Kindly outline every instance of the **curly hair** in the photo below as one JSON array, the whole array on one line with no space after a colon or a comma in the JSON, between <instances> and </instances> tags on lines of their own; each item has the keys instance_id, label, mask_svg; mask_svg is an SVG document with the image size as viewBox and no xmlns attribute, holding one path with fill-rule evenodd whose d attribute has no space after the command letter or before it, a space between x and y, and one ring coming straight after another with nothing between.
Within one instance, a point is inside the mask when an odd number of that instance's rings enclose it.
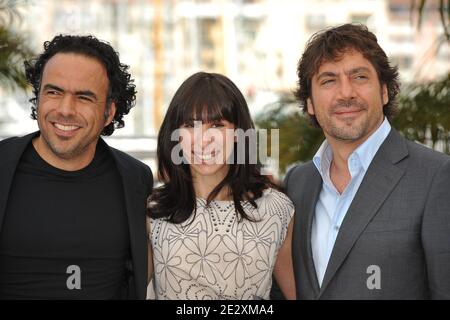
<instances>
[{"instance_id":1,"label":"curly hair","mask_svg":"<svg viewBox=\"0 0 450 320\"><path fill-rule=\"evenodd\" d=\"M366 26L358 24L345 24L340 26L326 29L314 34L308 42L305 50L298 64L297 72L298 78L297 88L294 94L299 101L304 112L307 113L307 100L311 95L311 81L313 76L324 62L337 60L349 49L355 50L359 52L372 64L376 71L380 82L382 85L386 84L388 93L389 102L383 106L383 113L389 119L395 114L397 104L395 98L399 92L400 84L398 78L398 70L396 66L390 66L388 57L378 43L375 35L368 30ZM320 127L315 116L309 115L312 123L316 126Z\"/></svg>"},{"instance_id":2,"label":"curly hair","mask_svg":"<svg viewBox=\"0 0 450 320\"><path fill-rule=\"evenodd\" d=\"M129 113L130 109L135 106L136 93L134 81L128 72L129 66L121 63L119 59L119 54L107 43L99 40L93 36L56 35L51 41L44 42L44 52L35 59L24 62L27 81L33 86L33 93L34 97L29 100L32 104L31 119L37 120L38 99L43 71L47 62L55 55L59 53L74 53L97 59L105 67L109 81L109 85L107 97L106 106L109 107L110 103L114 102L116 106L116 112L112 122L104 128L101 134L105 136L111 135L115 129L124 127L124 123L123 116Z\"/></svg>"}]
</instances>

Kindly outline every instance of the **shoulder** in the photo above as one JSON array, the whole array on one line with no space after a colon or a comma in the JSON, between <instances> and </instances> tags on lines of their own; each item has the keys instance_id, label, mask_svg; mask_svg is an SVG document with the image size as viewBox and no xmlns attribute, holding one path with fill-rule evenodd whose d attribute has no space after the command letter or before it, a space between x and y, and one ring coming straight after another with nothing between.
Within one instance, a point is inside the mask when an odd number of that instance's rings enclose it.
<instances>
[{"instance_id":1,"label":"shoulder","mask_svg":"<svg viewBox=\"0 0 450 320\"><path fill-rule=\"evenodd\" d=\"M109 146L107 146L117 161L120 165L118 170L125 170L131 174L136 174L140 176L145 184L153 184L153 176L150 167L144 163L137 159L124 152Z\"/></svg>"},{"instance_id":2,"label":"shoulder","mask_svg":"<svg viewBox=\"0 0 450 320\"><path fill-rule=\"evenodd\" d=\"M304 178L314 175L318 175L318 172L314 165L313 161L308 161L308 162L296 165L289 169L285 176L284 181L284 187L287 188L289 183L290 184L296 184L302 181L306 181L308 180Z\"/></svg>"},{"instance_id":3,"label":"shoulder","mask_svg":"<svg viewBox=\"0 0 450 320\"><path fill-rule=\"evenodd\" d=\"M292 202L287 195L282 192L272 188L268 188L263 191L263 195L259 198L256 201L259 210L269 211L272 213L276 213L290 218L293 214L294 206Z\"/></svg>"},{"instance_id":4,"label":"shoulder","mask_svg":"<svg viewBox=\"0 0 450 320\"><path fill-rule=\"evenodd\" d=\"M444 169L447 168L450 161L450 156L441 152L437 151L418 143L414 142L402 137L402 139L407 150L406 157L397 164L404 170L406 174L416 178L416 180L420 180L423 187L428 188L429 186L427 182L432 181L436 175Z\"/></svg>"},{"instance_id":5,"label":"shoulder","mask_svg":"<svg viewBox=\"0 0 450 320\"><path fill-rule=\"evenodd\" d=\"M439 188L448 190L450 183L450 156L414 142L408 141L407 143L409 151L410 161L408 167L410 174L419 175L422 184L430 189L432 184ZM427 185L426 181L430 181L431 185Z\"/></svg>"},{"instance_id":6,"label":"shoulder","mask_svg":"<svg viewBox=\"0 0 450 320\"><path fill-rule=\"evenodd\" d=\"M286 194L280 191L273 188L268 188L264 190L262 195L257 201L273 202L277 202L282 203L288 205L292 205L291 201Z\"/></svg>"},{"instance_id":7,"label":"shoulder","mask_svg":"<svg viewBox=\"0 0 450 320\"><path fill-rule=\"evenodd\" d=\"M149 167L145 164L139 160L128 154L122 151L117 149L110 146L107 147L122 161L128 164L130 167L142 170L149 170Z\"/></svg>"},{"instance_id":8,"label":"shoulder","mask_svg":"<svg viewBox=\"0 0 450 320\"><path fill-rule=\"evenodd\" d=\"M315 171L315 167L312 161L307 161L307 162L296 165L289 169L286 175L287 176L296 176L306 174L311 171Z\"/></svg>"},{"instance_id":9,"label":"shoulder","mask_svg":"<svg viewBox=\"0 0 450 320\"><path fill-rule=\"evenodd\" d=\"M18 143L20 140L20 138L18 137L11 137L0 141L0 150L10 149L15 147Z\"/></svg>"},{"instance_id":10,"label":"shoulder","mask_svg":"<svg viewBox=\"0 0 450 320\"><path fill-rule=\"evenodd\" d=\"M27 143L32 140L32 138L36 135L36 132L29 134L28 134L24 136L18 137L19 136L9 137L0 141L0 148L3 149L13 148L22 145L23 143Z\"/></svg>"},{"instance_id":11,"label":"shoulder","mask_svg":"<svg viewBox=\"0 0 450 320\"><path fill-rule=\"evenodd\" d=\"M395 164L399 164L404 167L407 171L411 171L427 173L429 175L438 168L450 158L449 155L439 152L419 143L412 141L406 138L398 131L394 128L392 128L390 133L380 147L374 159L376 158L383 161L388 160Z\"/></svg>"},{"instance_id":12,"label":"shoulder","mask_svg":"<svg viewBox=\"0 0 450 320\"><path fill-rule=\"evenodd\" d=\"M38 133L36 132L20 137L11 137L0 141L0 148L2 156L2 161L18 161L18 159L36 134Z\"/></svg>"},{"instance_id":13,"label":"shoulder","mask_svg":"<svg viewBox=\"0 0 450 320\"><path fill-rule=\"evenodd\" d=\"M411 157L420 161L424 161L429 164L434 164L440 167L441 165L450 161L450 156L441 152L432 149L428 147L412 141L405 139L408 150Z\"/></svg>"},{"instance_id":14,"label":"shoulder","mask_svg":"<svg viewBox=\"0 0 450 320\"><path fill-rule=\"evenodd\" d=\"M290 224L294 215L295 208L291 200L283 193L272 188L264 190L263 196L257 199L259 217L256 218L261 218L265 230L275 231L279 235L275 238L278 249L284 241Z\"/></svg>"}]
</instances>

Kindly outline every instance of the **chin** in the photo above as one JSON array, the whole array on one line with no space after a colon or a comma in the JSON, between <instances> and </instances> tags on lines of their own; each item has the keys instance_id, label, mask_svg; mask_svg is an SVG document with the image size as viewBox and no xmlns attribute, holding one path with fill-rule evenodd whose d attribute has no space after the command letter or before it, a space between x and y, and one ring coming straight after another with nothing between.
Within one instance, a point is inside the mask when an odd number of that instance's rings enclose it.
<instances>
[{"instance_id":1,"label":"chin","mask_svg":"<svg viewBox=\"0 0 450 320\"><path fill-rule=\"evenodd\" d=\"M195 165L192 169L198 177L199 176L213 176L217 174L221 174L223 170L226 170L226 168L222 166L212 164L214 165Z\"/></svg>"},{"instance_id":2,"label":"chin","mask_svg":"<svg viewBox=\"0 0 450 320\"><path fill-rule=\"evenodd\" d=\"M80 153L75 149L52 149L53 153L59 157L59 158L69 160L67 159L71 159L75 157Z\"/></svg>"}]
</instances>

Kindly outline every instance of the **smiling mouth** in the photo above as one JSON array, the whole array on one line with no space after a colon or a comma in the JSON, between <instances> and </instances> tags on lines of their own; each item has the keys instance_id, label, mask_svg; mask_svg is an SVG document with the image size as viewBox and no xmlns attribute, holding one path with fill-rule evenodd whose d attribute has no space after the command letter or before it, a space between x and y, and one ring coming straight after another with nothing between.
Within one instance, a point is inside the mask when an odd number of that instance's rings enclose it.
<instances>
[{"instance_id":1,"label":"smiling mouth","mask_svg":"<svg viewBox=\"0 0 450 320\"><path fill-rule=\"evenodd\" d=\"M200 154L193 152L192 153L193 155L200 160L204 161L208 161L215 158L217 154L218 153L214 152L206 154Z\"/></svg>"},{"instance_id":2,"label":"smiling mouth","mask_svg":"<svg viewBox=\"0 0 450 320\"><path fill-rule=\"evenodd\" d=\"M77 130L81 128L80 126L72 124L65 124L54 122L52 122L53 127L56 129L55 133L59 136L66 138L68 138L73 136L76 134Z\"/></svg>"},{"instance_id":3,"label":"smiling mouth","mask_svg":"<svg viewBox=\"0 0 450 320\"><path fill-rule=\"evenodd\" d=\"M364 109L358 109L356 110L347 110L343 111L335 112L336 115L350 115L358 113L362 111Z\"/></svg>"},{"instance_id":4,"label":"smiling mouth","mask_svg":"<svg viewBox=\"0 0 450 320\"><path fill-rule=\"evenodd\" d=\"M52 124L57 128L64 131L73 131L81 127L78 126L72 125L65 125L57 123Z\"/></svg>"}]
</instances>

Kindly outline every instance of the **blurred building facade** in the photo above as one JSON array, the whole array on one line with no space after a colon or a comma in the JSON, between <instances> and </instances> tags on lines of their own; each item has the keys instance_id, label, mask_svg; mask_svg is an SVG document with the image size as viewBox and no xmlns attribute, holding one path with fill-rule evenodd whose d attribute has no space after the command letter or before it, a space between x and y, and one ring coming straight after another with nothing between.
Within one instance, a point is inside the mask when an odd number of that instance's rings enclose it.
<instances>
[{"instance_id":1,"label":"blurred building facade","mask_svg":"<svg viewBox=\"0 0 450 320\"><path fill-rule=\"evenodd\" d=\"M190 0L43 0L39 1L25 1L22 10L23 20L19 28L28 34L31 43L37 52L42 51L42 43L60 33L91 34L112 44L120 54L121 60L129 65L138 90L137 105L125 119L125 128L115 131L114 137L136 137L152 139L152 149L156 145L154 139L172 95L185 78L199 70L223 73L231 78L243 92L254 115L263 111L264 106L277 100L279 93L292 91L296 84L296 68L298 60L309 37L320 29L349 22L365 23L377 36L381 45L394 63L399 65L403 82L434 79L450 71L450 50L448 42L440 42L439 37L443 32L437 11L438 1L429 1L420 31L411 23L410 0ZM7 109L0 118L0 137L29 132L34 125L28 117L29 107L26 95L10 97L12 93L0 91L0 102L3 109Z\"/></svg>"}]
</instances>

